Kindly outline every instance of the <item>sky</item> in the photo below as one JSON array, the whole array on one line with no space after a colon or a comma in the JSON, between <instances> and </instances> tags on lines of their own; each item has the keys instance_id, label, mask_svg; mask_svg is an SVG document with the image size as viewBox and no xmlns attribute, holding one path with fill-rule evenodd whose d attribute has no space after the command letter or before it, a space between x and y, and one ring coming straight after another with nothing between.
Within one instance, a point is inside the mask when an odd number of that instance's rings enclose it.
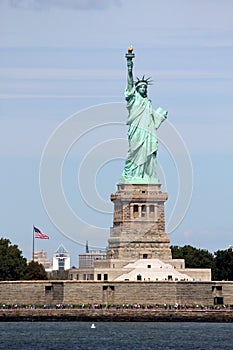
<instances>
[{"instance_id":1,"label":"sky","mask_svg":"<svg viewBox=\"0 0 233 350\"><path fill-rule=\"evenodd\" d=\"M91 249L106 248L112 221L113 206L110 200L110 194L116 192L116 186L121 175L127 150L127 113L124 100L124 91L126 83L126 69L125 54L129 45L133 45L135 54L134 65L134 77L151 76L153 80L148 93L154 107L160 106L168 111L168 119L158 131L159 144L158 169L163 191L168 192L169 199L165 204L166 224L171 244L182 246L187 244L213 252L233 244L233 223L232 212L233 182L233 1L227 0L108 0L0 0L0 218L1 236L18 245L24 256L30 259L32 254L32 229L34 225L50 236L49 240L35 239L35 251L46 250L50 259L61 243L70 252L72 266L78 266L78 254L84 252L86 239Z\"/></svg>"}]
</instances>

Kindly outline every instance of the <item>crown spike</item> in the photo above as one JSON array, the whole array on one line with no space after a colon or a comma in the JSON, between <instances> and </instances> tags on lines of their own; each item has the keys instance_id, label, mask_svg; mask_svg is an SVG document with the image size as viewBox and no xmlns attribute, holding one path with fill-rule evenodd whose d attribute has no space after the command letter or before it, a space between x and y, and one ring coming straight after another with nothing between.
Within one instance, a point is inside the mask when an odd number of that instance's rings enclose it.
<instances>
[{"instance_id":1,"label":"crown spike","mask_svg":"<svg viewBox=\"0 0 233 350\"><path fill-rule=\"evenodd\" d=\"M151 77L147 78L146 79L144 74L140 80L137 76L136 79L137 77L137 81L135 82L135 86L138 86L138 84L143 84L143 83L147 85L151 85L153 80L151 80Z\"/></svg>"}]
</instances>

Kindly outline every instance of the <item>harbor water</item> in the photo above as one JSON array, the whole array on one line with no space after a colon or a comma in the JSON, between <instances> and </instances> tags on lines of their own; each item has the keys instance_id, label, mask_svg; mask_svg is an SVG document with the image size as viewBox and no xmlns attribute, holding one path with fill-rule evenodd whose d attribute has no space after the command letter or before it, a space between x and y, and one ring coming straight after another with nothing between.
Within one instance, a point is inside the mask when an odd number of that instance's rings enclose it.
<instances>
[{"instance_id":1,"label":"harbor water","mask_svg":"<svg viewBox=\"0 0 233 350\"><path fill-rule=\"evenodd\" d=\"M95 328L91 327L92 323L88 322L0 322L0 349L9 350L56 350L60 349L69 350L114 350L139 350L143 349L168 350L233 350L233 344L232 335L233 333L233 323L205 323L183 322L172 323L162 322L95 322Z\"/></svg>"}]
</instances>

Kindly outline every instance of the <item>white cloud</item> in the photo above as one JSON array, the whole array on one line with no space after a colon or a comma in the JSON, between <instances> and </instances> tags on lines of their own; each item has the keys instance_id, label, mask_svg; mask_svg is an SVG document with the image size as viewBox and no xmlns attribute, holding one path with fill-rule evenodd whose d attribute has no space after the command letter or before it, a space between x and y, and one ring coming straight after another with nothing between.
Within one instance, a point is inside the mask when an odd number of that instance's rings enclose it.
<instances>
[{"instance_id":1,"label":"white cloud","mask_svg":"<svg viewBox=\"0 0 233 350\"><path fill-rule=\"evenodd\" d=\"M115 5L119 6L120 4L120 0L70 0L66 1L62 0L10 0L9 2L8 0L8 5L15 8L34 10L49 10L53 8L71 9L76 10L100 10L105 8L109 6L110 5Z\"/></svg>"},{"instance_id":2,"label":"white cloud","mask_svg":"<svg viewBox=\"0 0 233 350\"><path fill-rule=\"evenodd\" d=\"M97 78L101 80L105 79L109 80L116 79L125 79L125 69L90 69L92 68L84 69L76 69L48 68L12 68L0 68L0 77L4 79L70 79L68 80L77 79L92 79L92 80ZM216 70L194 70L168 70L164 71L162 70L158 71L158 70L151 71L151 75L154 76L166 79L203 79L201 78L210 79L214 79L218 78L225 79L229 79L229 80L233 78L233 72L224 71Z\"/></svg>"},{"instance_id":3,"label":"white cloud","mask_svg":"<svg viewBox=\"0 0 233 350\"><path fill-rule=\"evenodd\" d=\"M61 94L41 94L35 93L30 94L10 93L0 93L0 99L89 99L104 98L108 99L110 98L114 99L118 96L102 95L95 95L91 94L87 95L86 94L80 95L76 94L78 95L66 94L67 95Z\"/></svg>"},{"instance_id":4,"label":"white cloud","mask_svg":"<svg viewBox=\"0 0 233 350\"><path fill-rule=\"evenodd\" d=\"M102 79L107 79L122 78L125 76L124 71L120 70L104 69L72 69L66 68L68 69L56 68L4 68L0 69L0 77L7 79L68 79L70 80L80 78L88 79L93 79L97 78Z\"/></svg>"},{"instance_id":5,"label":"white cloud","mask_svg":"<svg viewBox=\"0 0 233 350\"><path fill-rule=\"evenodd\" d=\"M11 2L18 7L12 8L3 8L1 22L2 33L1 38L1 45L8 47L20 46L45 47L86 47L93 46L98 48L102 45L110 46L114 48L129 44L129 41L144 48L155 47L154 48L183 45L190 47L212 45L217 42L223 45L227 39L227 46L231 39L233 2L226 0L219 1L207 0L192 0L188 1L178 0L174 1L168 0L155 0L138 1L128 0L123 2L106 0L55 1L41 0L15 0ZM25 8L36 8L40 11L26 11ZM81 11L81 9L98 10L102 11ZM51 11L41 11L44 7ZM9 30L9 22L11 22L11 30Z\"/></svg>"}]
</instances>

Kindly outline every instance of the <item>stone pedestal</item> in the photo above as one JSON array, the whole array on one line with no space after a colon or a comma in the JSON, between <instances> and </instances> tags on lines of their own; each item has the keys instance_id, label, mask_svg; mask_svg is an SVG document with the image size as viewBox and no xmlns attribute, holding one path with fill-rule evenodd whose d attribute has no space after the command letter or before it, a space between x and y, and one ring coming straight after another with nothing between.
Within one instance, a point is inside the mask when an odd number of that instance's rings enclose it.
<instances>
[{"instance_id":1,"label":"stone pedestal","mask_svg":"<svg viewBox=\"0 0 233 350\"><path fill-rule=\"evenodd\" d=\"M108 250L107 255L109 259L127 259L132 260L157 258L163 260L172 258L170 247L169 248L170 240L165 231L164 203L168 197L167 193L161 193L160 184L151 185L139 184L118 184L116 193L111 195L111 200L114 204L114 213L113 226L110 230L110 237L108 241Z\"/></svg>"}]
</instances>

